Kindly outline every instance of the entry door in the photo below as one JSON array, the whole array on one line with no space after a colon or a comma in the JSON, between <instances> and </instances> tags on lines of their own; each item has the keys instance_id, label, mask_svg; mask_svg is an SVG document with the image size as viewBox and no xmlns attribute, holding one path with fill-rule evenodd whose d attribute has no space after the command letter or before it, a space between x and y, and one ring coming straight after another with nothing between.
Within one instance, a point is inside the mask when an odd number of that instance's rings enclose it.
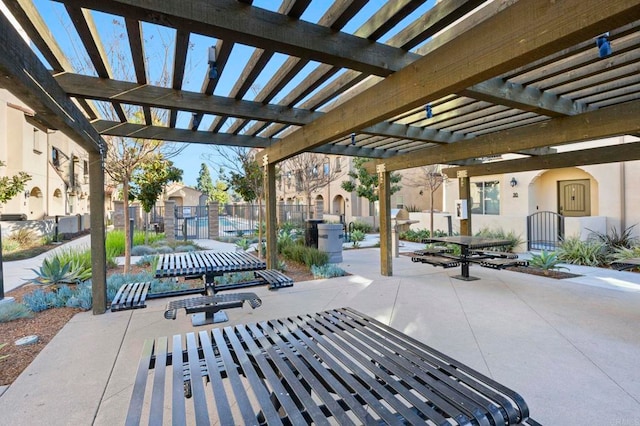
<instances>
[{"instance_id":1,"label":"entry door","mask_svg":"<svg viewBox=\"0 0 640 426\"><path fill-rule=\"evenodd\" d=\"M588 179L578 180L558 181L558 195L559 201L558 210L561 215L571 217L590 216L590 182Z\"/></svg>"}]
</instances>

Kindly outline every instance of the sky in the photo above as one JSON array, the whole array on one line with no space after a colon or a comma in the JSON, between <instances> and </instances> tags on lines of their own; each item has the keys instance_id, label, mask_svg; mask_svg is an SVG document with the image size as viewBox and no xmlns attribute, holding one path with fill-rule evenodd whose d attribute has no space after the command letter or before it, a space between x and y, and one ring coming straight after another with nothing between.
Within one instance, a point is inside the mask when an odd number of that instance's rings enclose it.
<instances>
[{"instance_id":1,"label":"sky","mask_svg":"<svg viewBox=\"0 0 640 426\"><path fill-rule=\"evenodd\" d=\"M81 63L81 59L86 53L71 23L62 3L48 0L34 0L34 3L56 39L73 64ZM145 23L142 28L145 45L145 52L158 67L148 67L148 78L151 83L158 82L163 60L171 65L173 58L173 51L164 47L172 45L176 35L173 29ZM215 45L216 39L191 33L183 86L184 90L199 92L208 68L207 59L209 46ZM129 67L129 75L133 76L131 56L125 34L124 20L120 17L99 13L93 13L93 18L106 50L119 51L124 59L121 63ZM206 157L216 153L212 147L200 144L189 144L180 155L172 159L177 167L184 171L183 182L190 186L195 186L201 162L208 164L214 183L218 176L219 165L210 164ZM236 44L224 70L219 77L219 81L214 94L227 97L254 48ZM244 99L251 100L288 57L276 53L256 80L255 90L249 90ZM362 9L344 28L344 32L352 33L386 2L382 0L371 0ZM300 19L316 23L333 2L326 0L313 0ZM303 79L307 72L315 68L318 63L311 63L288 84L271 103L276 103ZM415 11L396 27L401 28L405 24L414 20L433 6L435 0L430 0ZM274 11L280 6L281 2L277 0L254 0L254 6ZM178 115L177 128L187 128L192 114L181 112ZM214 117L206 114L200 125L198 130L206 130ZM384 41L396 33L392 30L380 39ZM115 61L110 64L115 74L119 68ZM119 79L129 79L122 74L113 76ZM81 73L94 73L92 68ZM40 55L44 63L50 68L46 62Z\"/></svg>"}]
</instances>

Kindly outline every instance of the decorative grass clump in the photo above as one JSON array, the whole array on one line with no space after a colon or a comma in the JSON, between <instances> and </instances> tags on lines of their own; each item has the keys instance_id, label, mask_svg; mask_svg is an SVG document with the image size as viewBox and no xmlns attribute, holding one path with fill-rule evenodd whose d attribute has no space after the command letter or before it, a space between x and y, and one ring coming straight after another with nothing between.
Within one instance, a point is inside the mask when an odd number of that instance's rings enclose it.
<instances>
[{"instance_id":1,"label":"decorative grass clump","mask_svg":"<svg viewBox=\"0 0 640 426\"><path fill-rule=\"evenodd\" d=\"M23 318L33 318L33 312L27 306L22 303L15 303L4 303L0 305L0 323L3 323Z\"/></svg>"},{"instance_id":2,"label":"decorative grass clump","mask_svg":"<svg viewBox=\"0 0 640 426\"><path fill-rule=\"evenodd\" d=\"M529 265L546 271L557 270L562 269L569 270L569 268L560 265L561 261L558 256L556 252L547 252L546 250L542 250L541 254L534 254L529 261Z\"/></svg>"},{"instance_id":3,"label":"decorative grass clump","mask_svg":"<svg viewBox=\"0 0 640 426\"><path fill-rule=\"evenodd\" d=\"M303 264L310 268L312 265L321 266L327 264L329 259L328 253L322 252L313 247L308 247L294 243L289 243L287 244L283 244L279 247L281 255L286 259L295 262Z\"/></svg>"},{"instance_id":4,"label":"decorative grass clump","mask_svg":"<svg viewBox=\"0 0 640 426\"><path fill-rule=\"evenodd\" d=\"M320 266L312 265L310 269L312 274L313 274L314 278L330 278L344 276L346 275L346 272L341 268L335 265L331 264L327 264Z\"/></svg>"},{"instance_id":5,"label":"decorative grass clump","mask_svg":"<svg viewBox=\"0 0 640 426\"><path fill-rule=\"evenodd\" d=\"M607 256L606 246L602 243L594 240L588 241L582 241L577 237L572 237L564 240L557 250L557 254L561 262L579 265L592 266L599 266L606 263L606 254Z\"/></svg>"}]
</instances>

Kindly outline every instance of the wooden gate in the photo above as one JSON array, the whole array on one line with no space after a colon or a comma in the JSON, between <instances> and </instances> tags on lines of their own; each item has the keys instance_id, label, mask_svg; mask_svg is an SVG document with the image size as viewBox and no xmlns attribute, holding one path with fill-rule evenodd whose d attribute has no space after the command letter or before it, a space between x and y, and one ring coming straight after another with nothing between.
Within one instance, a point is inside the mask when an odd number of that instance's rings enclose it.
<instances>
[{"instance_id":1,"label":"wooden gate","mask_svg":"<svg viewBox=\"0 0 640 426\"><path fill-rule=\"evenodd\" d=\"M564 238L564 216L554 212L548 211L541 211L533 214L527 217L527 250L555 250L560 244Z\"/></svg>"}]
</instances>

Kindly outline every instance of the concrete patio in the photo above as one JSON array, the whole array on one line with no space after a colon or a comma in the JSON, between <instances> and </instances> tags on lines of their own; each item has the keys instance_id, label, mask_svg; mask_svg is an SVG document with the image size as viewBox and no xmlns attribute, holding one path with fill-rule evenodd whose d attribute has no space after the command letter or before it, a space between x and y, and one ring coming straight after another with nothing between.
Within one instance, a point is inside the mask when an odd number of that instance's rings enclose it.
<instances>
[{"instance_id":1,"label":"concrete patio","mask_svg":"<svg viewBox=\"0 0 640 426\"><path fill-rule=\"evenodd\" d=\"M250 289L262 297L263 305L254 311L248 307L227 311L231 325L349 306L378 319L469 365L520 393L528 403L534 420L551 425L640 425L640 372L637 367L640 350L640 274L602 270L584 269L589 276L567 280L557 280L507 271L496 271L473 266L471 272L479 281L465 282L450 278L460 271L411 262L410 258L402 256L394 260L394 277L384 277L379 274L379 248L345 251L342 265L352 276L298 283L293 287L270 292L265 288ZM164 320L162 313L168 299L149 301L146 309L93 316L90 312L76 315L0 398L0 425L104 425L123 424L143 342L147 338L195 331L182 309L175 321Z\"/></svg>"}]
</instances>

